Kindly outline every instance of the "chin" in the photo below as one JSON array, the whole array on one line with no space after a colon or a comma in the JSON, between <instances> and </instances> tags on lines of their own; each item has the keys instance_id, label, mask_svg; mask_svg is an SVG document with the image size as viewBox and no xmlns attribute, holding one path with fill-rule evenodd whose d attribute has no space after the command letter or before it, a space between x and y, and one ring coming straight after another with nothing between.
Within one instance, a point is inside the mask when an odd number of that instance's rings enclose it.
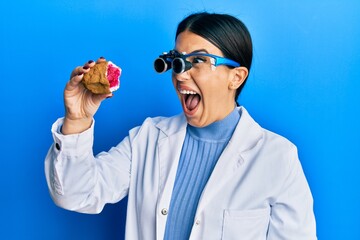
<instances>
[{"instance_id":1,"label":"chin","mask_svg":"<svg viewBox=\"0 0 360 240\"><path fill-rule=\"evenodd\" d=\"M206 126L210 124L206 122L201 122L200 120L193 117L186 116L187 122L190 125L194 127L196 127L201 128Z\"/></svg>"}]
</instances>

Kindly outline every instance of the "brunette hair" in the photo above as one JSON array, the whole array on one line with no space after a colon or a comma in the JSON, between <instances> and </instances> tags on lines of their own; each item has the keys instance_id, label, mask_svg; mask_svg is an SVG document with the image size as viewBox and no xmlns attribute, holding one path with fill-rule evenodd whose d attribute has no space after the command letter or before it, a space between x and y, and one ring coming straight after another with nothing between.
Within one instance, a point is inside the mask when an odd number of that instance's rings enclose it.
<instances>
[{"instance_id":1,"label":"brunette hair","mask_svg":"<svg viewBox=\"0 0 360 240\"><path fill-rule=\"evenodd\" d=\"M247 68L249 73L252 61L252 42L250 34L244 23L236 17L226 14L222 14L203 12L195 13L188 16L180 22L177 28L175 41L179 34L187 30L200 36L211 42L213 44L220 49L224 56L237 62L242 66ZM238 97L246 82L247 77L244 82L237 90L235 96L235 101L237 102Z\"/></svg>"}]
</instances>

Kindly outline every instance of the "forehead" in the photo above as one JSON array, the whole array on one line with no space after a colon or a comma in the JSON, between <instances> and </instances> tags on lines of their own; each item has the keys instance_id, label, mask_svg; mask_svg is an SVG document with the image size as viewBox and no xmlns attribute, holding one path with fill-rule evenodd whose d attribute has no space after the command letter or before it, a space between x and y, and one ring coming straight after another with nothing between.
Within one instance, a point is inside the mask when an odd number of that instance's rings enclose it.
<instances>
[{"instance_id":1,"label":"forehead","mask_svg":"<svg viewBox=\"0 0 360 240\"><path fill-rule=\"evenodd\" d=\"M177 40L176 38L175 48L177 51L182 52L190 53L201 50L212 54L222 56L222 53L219 48L218 48L213 44L204 38L194 33L188 31L184 31L178 35Z\"/></svg>"}]
</instances>

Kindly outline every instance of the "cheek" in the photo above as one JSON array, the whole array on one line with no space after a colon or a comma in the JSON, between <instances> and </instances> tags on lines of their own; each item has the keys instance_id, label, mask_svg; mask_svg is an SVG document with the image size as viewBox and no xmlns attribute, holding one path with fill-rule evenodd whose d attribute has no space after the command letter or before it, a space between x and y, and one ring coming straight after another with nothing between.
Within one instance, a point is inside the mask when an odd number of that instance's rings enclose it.
<instances>
[{"instance_id":1,"label":"cheek","mask_svg":"<svg viewBox=\"0 0 360 240\"><path fill-rule=\"evenodd\" d=\"M220 101L218 100L224 97L224 95L228 95L228 85L227 81L223 78L222 78L217 74L212 74L214 75L209 75L205 77L198 80L197 82L200 89L204 97L207 101Z\"/></svg>"}]
</instances>

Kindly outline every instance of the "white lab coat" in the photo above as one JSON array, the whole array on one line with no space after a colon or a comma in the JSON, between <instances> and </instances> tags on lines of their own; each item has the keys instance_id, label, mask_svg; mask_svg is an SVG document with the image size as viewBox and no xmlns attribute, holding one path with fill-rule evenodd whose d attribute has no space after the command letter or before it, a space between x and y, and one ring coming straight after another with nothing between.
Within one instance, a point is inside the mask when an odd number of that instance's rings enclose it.
<instances>
[{"instance_id":1,"label":"white lab coat","mask_svg":"<svg viewBox=\"0 0 360 240\"><path fill-rule=\"evenodd\" d=\"M93 136L93 126L83 133L65 136L57 132L62 123L62 118L54 124L52 129L55 142L50 149L45 161L46 178L52 198L57 205L70 210L87 213L99 213L106 203L116 203L128 194L126 238L130 240L145 239L163 239L168 211L179 159L186 131L187 122L183 114L169 118L147 118L140 127L133 128L124 140L108 152L103 152L94 157L92 152ZM315 220L313 210L313 199L297 155L296 147L286 139L262 128L254 121L243 107L238 107L241 117L229 143L220 157L202 194L197 208L190 239L223 239L254 240L258 239L277 240L311 240L316 238Z\"/></svg>"}]
</instances>

